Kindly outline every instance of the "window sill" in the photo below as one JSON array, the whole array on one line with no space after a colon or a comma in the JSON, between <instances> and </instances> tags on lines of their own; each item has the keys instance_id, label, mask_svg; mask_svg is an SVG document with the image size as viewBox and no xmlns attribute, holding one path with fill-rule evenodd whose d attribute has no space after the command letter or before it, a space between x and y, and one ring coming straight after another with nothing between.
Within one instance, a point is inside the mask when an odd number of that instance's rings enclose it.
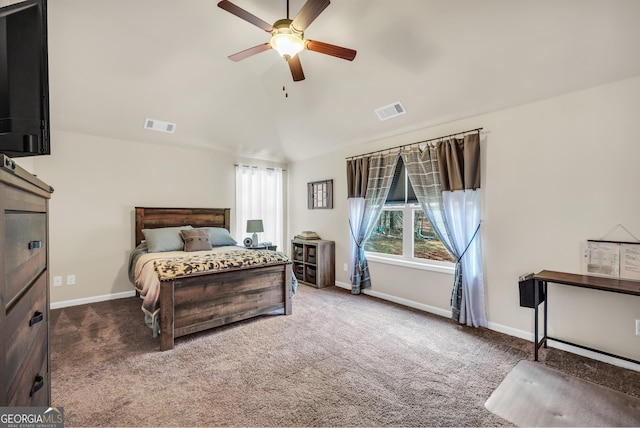
<instances>
[{"instance_id":1,"label":"window sill","mask_svg":"<svg viewBox=\"0 0 640 428\"><path fill-rule=\"evenodd\" d=\"M387 264L421 270L431 271L455 275L455 263L439 262L418 262L397 257L387 257L367 252L366 255L368 261L373 262Z\"/></svg>"}]
</instances>

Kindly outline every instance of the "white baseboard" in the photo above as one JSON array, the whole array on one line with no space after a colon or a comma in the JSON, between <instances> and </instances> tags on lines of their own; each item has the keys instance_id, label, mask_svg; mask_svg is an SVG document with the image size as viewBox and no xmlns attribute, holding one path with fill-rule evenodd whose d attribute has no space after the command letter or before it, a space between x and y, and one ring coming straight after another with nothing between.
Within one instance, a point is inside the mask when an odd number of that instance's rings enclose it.
<instances>
[{"instance_id":1,"label":"white baseboard","mask_svg":"<svg viewBox=\"0 0 640 428\"><path fill-rule=\"evenodd\" d=\"M640 372L640 364L636 364L632 362L591 351L570 345L550 340L548 343L548 347L559 349L565 351L586 357L592 359L620 367Z\"/></svg>"},{"instance_id":2,"label":"white baseboard","mask_svg":"<svg viewBox=\"0 0 640 428\"><path fill-rule=\"evenodd\" d=\"M613 357L551 340L550 339L547 346L554 348L620 367L640 372L640 365L618 358ZM451 311L386 294L369 289L365 289L363 293L369 295L430 313L450 318L452 315ZM496 323L488 322L488 328L494 331L523 339L532 342L532 357L533 351L534 333L522 330ZM335 285L339 287L351 290L351 285L346 283L336 281Z\"/></svg>"},{"instance_id":3,"label":"white baseboard","mask_svg":"<svg viewBox=\"0 0 640 428\"><path fill-rule=\"evenodd\" d=\"M57 309L67 307L99 302L104 301L132 297L136 295L135 291L128 291L126 292L116 293L107 295L95 296L87 298L76 299L58 302L51 303L50 306L51 309Z\"/></svg>"},{"instance_id":4,"label":"white baseboard","mask_svg":"<svg viewBox=\"0 0 640 428\"><path fill-rule=\"evenodd\" d=\"M389 301L437 315L450 318L452 315L451 311L417 302L407 299L375 291L368 288L363 290L364 294L368 295ZM339 287L351 290L351 285L346 283L337 282L334 284Z\"/></svg>"},{"instance_id":5,"label":"white baseboard","mask_svg":"<svg viewBox=\"0 0 640 428\"><path fill-rule=\"evenodd\" d=\"M341 288L348 289L346 290L351 290L351 285L343 282L336 281L335 284L337 286Z\"/></svg>"}]
</instances>

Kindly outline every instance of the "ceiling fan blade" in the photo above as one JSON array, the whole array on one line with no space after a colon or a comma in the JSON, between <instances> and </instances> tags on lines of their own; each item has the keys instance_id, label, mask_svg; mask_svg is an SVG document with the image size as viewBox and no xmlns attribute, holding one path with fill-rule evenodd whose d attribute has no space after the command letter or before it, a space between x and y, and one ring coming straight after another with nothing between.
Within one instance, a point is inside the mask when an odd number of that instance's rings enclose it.
<instances>
[{"instance_id":1,"label":"ceiling fan blade","mask_svg":"<svg viewBox=\"0 0 640 428\"><path fill-rule=\"evenodd\" d=\"M329 44L322 42L312 40L308 40L306 44L306 49L328 55L351 61L355 58L357 51L351 49Z\"/></svg>"},{"instance_id":2,"label":"ceiling fan blade","mask_svg":"<svg viewBox=\"0 0 640 428\"><path fill-rule=\"evenodd\" d=\"M272 31L273 26L252 14L243 9L239 7L227 0L223 0L218 3L219 7L254 25L268 32Z\"/></svg>"},{"instance_id":3,"label":"ceiling fan blade","mask_svg":"<svg viewBox=\"0 0 640 428\"><path fill-rule=\"evenodd\" d=\"M265 43L242 51L229 56L228 58L236 62L243 60L251 56L264 51L271 49L270 43Z\"/></svg>"},{"instance_id":4,"label":"ceiling fan blade","mask_svg":"<svg viewBox=\"0 0 640 428\"><path fill-rule=\"evenodd\" d=\"M302 69L301 63L297 54L293 58L289 58L287 62L288 62L292 75L294 82L296 81L300 81L305 79L304 73Z\"/></svg>"},{"instance_id":5,"label":"ceiling fan blade","mask_svg":"<svg viewBox=\"0 0 640 428\"><path fill-rule=\"evenodd\" d=\"M291 25L297 30L301 32L305 30L330 3L330 0L308 0L301 9L296 16L293 21Z\"/></svg>"}]
</instances>

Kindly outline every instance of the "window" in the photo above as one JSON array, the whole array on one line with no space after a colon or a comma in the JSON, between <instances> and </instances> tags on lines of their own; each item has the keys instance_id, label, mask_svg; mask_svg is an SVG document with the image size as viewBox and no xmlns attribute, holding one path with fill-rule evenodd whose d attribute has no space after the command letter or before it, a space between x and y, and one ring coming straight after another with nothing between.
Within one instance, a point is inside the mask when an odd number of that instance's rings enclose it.
<instances>
[{"instance_id":1,"label":"window","mask_svg":"<svg viewBox=\"0 0 640 428\"><path fill-rule=\"evenodd\" d=\"M282 169L242 165L237 165L236 170L236 198L235 221L235 238L240 244L249 234L246 229L248 219L259 219L263 221L264 232L258 234L259 242L269 242L282 249L283 223L283 174Z\"/></svg>"},{"instance_id":2,"label":"window","mask_svg":"<svg viewBox=\"0 0 640 428\"><path fill-rule=\"evenodd\" d=\"M374 255L413 262L423 262L430 261L451 263L455 262L435 233L428 219L419 204L412 188L401 157L399 157L391 187L386 202L375 229L365 244L365 251Z\"/></svg>"}]
</instances>

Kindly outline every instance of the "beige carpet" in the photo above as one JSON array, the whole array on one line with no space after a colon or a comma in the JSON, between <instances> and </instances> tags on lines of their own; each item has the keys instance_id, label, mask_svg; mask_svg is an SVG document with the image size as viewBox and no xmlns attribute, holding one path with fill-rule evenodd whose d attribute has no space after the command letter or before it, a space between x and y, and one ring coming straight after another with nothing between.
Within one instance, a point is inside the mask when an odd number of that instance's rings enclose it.
<instances>
[{"instance_id":1,"label":"beige carpet","mask_svg":"<svg viewBox=\"0 0 640 428\"><path fill-rule=\"evenodd\" d=\"M488 410L519 426L554 427L631 427L640 426L640 398L631 396L603 386L567 375L559 371L531 361L520 361L491 395L485 404Z\"/></svg>"},{"instance_id":2,"label":"beige carpet","mask_svg":"<svg viewBox=\"0 0 640 428\"><path fill-rule=\"evenodd\" d=\"M532 343L489 330L468 328L450 320L366 296L354 296L337 286L318 290L302 284L294 300L292 316L268 316L176 340L176 349L159 353L159 345L143 322L139 298L130 298L60 309L51 312L52 405L65 407L65 426L471 426L512 426L511 422L485 409L484 403L519 360L532 358ZM571 374L640 397L640 374L548 348L542 352L543 362Z\"/></svg>"}]
</instances>

